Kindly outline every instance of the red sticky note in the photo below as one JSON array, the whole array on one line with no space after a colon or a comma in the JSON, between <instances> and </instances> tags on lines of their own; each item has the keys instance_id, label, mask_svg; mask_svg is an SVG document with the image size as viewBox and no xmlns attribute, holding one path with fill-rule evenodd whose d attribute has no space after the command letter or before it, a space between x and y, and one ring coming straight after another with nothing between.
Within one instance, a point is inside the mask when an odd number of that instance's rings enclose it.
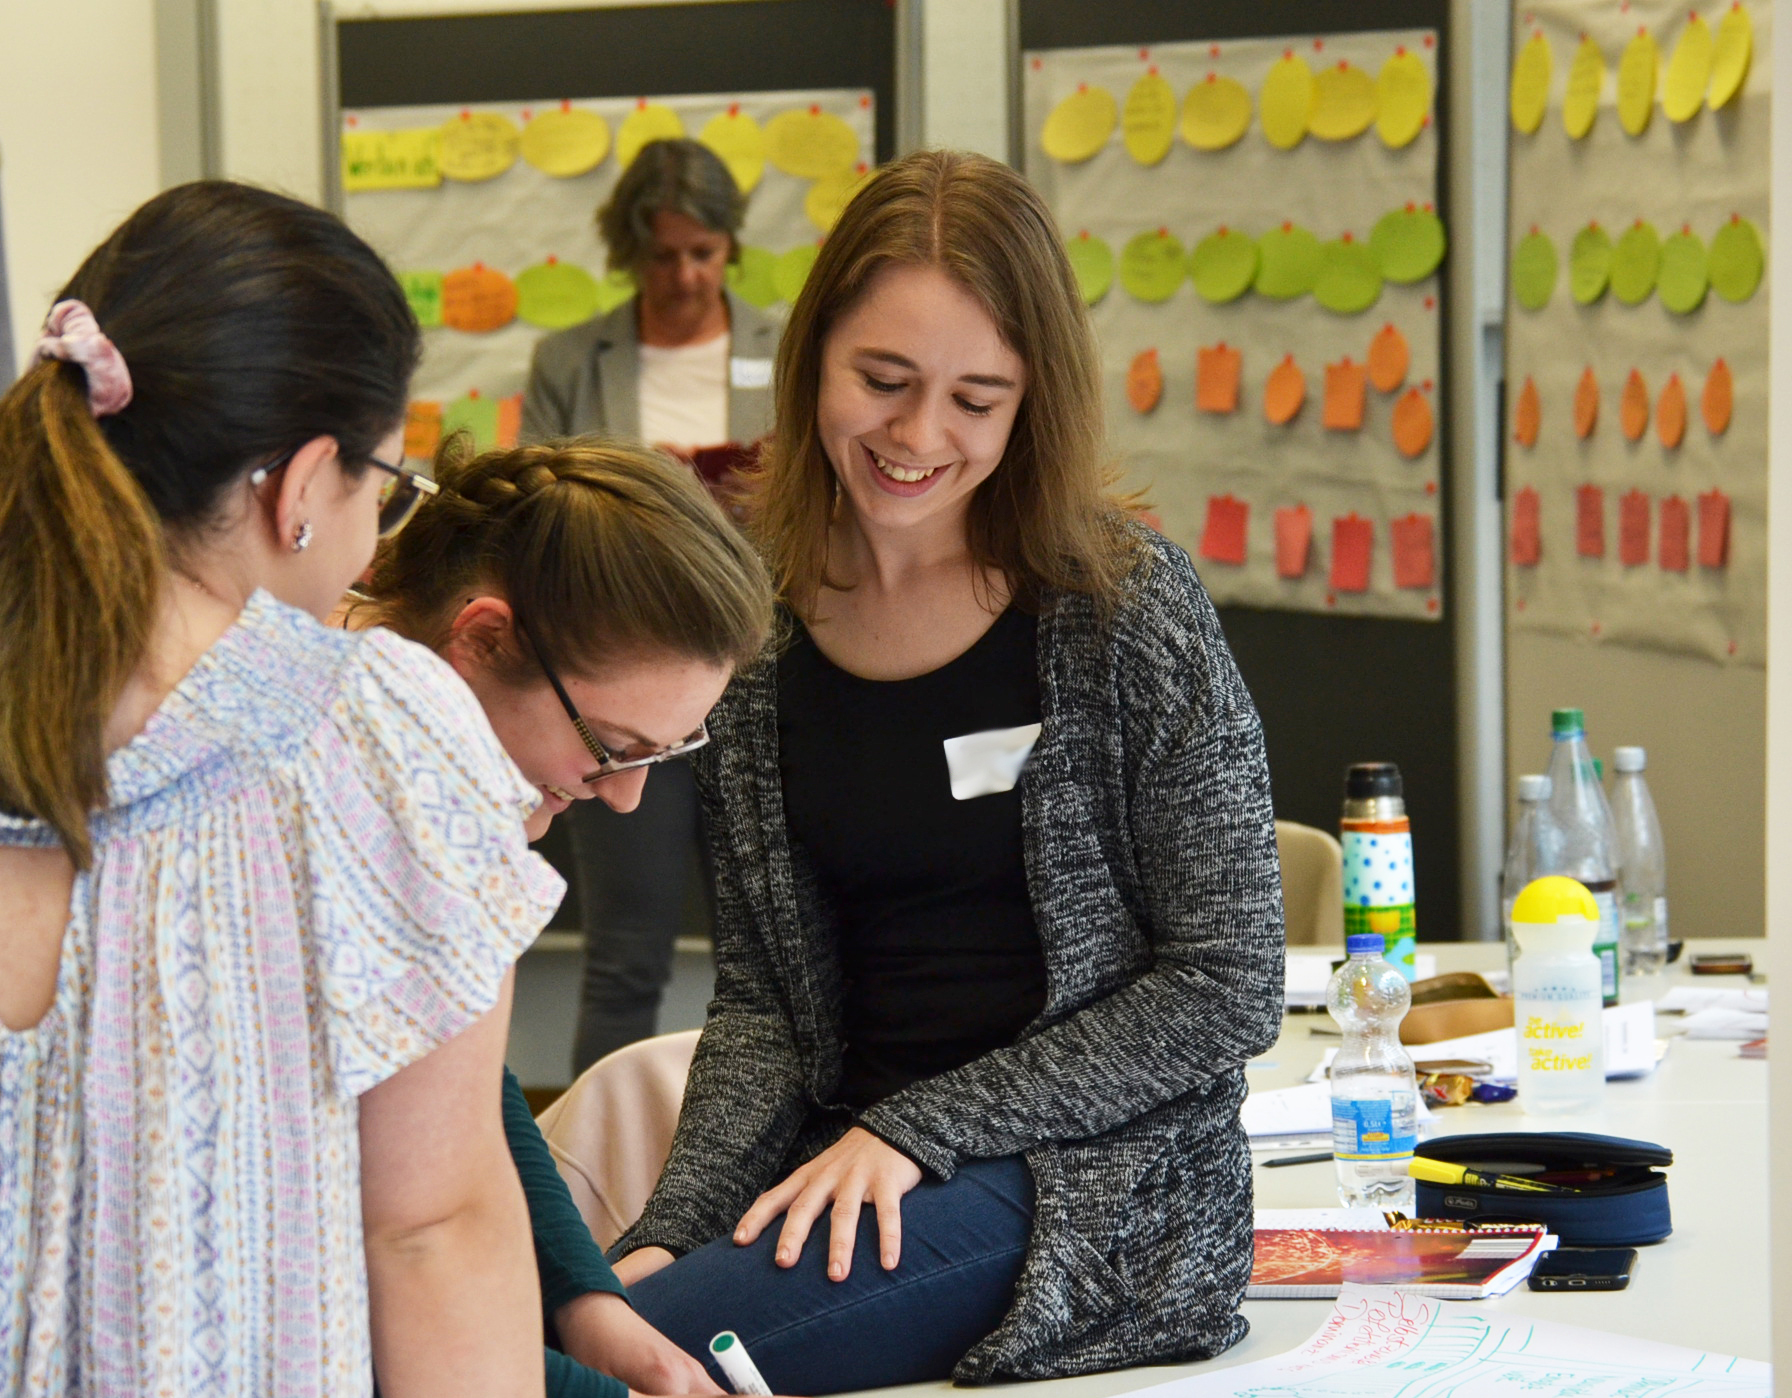
<instances>
[{"instance_id":1,"label":"red sticky note","mask_svg":"<svg viewBox=\"0 0 1792 1398\"><path fill-rule=\"evenodd\" d=\"M1661 569L1683 573L1687 571L1689 563L1690 512L1686 502L1678 495L1671 495L1661 502L1659 525L1660 533L1658 557Z\"/></svg>"},{"instance_id":2,"label":"red sticky note","mask_svg":"<svg viewBox=\"0 0 1792 1398\"><path fill-rule=\"evenodd\" d=\"M1348 515L1334 518L1333 527L1330 585L1337 592L1365 592L1369 587L1373 534L1373 523L1353 512Z\"/></svg>"},{"instance_id":3,"label":"red sticky note","mask_svg":"<svg viewBox=\"0 0 1792 1398\"><path fill-rule=\"evenodd\" d=\"M517 445L520 434L523 400L521 393L499 400L497 412L497 435L496 444L499 448L510 449Z\"/></svg>"},{"instance_id":4,"label":"red sticky note","mask_svg":"<svg viewBox=\"0 0 1792 1398\"><path fill-rule=\"evenodd\" d=\"M1196 406L1199 411L1226 415L1237 410L1242 360L1240 351L1222 342L1212 347L1201 347L1197 353Z\"/></svg>"},{"instance_id":5,"label":"red sticky note","mask_svg":"<svg viewBox=\"0 0 1792 1398\"><path fill-rule=\"evenodd\" d=\"M1625 567L1643 566L1648 561L1650 549L1651 497L1639 490L1633 489L1620 498L1619 560Z\"/></svg>"},{"instance_id":6,"label":"red sticky note","mask_svg":"<svg viewBox=\"0 0 1792 1398\"><path fill-rule=\"evenodd\" d=\"M1535 489L1527 486L1521 489L1514 499L1512 518L1510 548L1513 565L1521 567L1532 567L1540 563L1541 547L1540 520L1540 497Z\"/></svg>"},{"instance_id":7,"label":"red sticky note","mask_svg":"<svg viewBox=\"0 0 1792 1398\"><path fill-rule=\"evenodd\" d=\"M1727 495L1720 490L1714 489L1698 496L1698 563L1703 568L1724 568L1727 563L1730 505Z\"/></svg>"},{"instance_id":8,"label":"red sticky note","mask_svg":"<svg viewBox=\"0 0 1792 1398\"><path fill-rule=\"evenodd\" d=\"M1202 558L1232 565L1242 565L1246 558L1249 505L1229 495L1209 497L1206 520L1199 552Z\"/></svg>"},{"instance_id":9,"label":"red sticky note","mask_svg":"<svg viewBox=\"0 0 1792 1398\"><path fill-rule=\"evenodd\" d=\"M1367 377L1366 365L1354 363L1347 355L1341 362L1325 365L1325 392L1321 423L1327 430L1360 431L1364 419Z\"/></svg>"},{"instance_id":10,"label":"red sticky note","mask_svg":"<svg viewBox=\"0 0 1792 1398\"><path fill-rule=\"evenodd\" d=\"M1312 529L1312 512L1305 504L1294 507L1277 509L1274 515L1277 575L1285 579L1296 579L1304 576L1308 568Z\"/></svg>"},{"instance_id":11,"label":"red sticky note","mask_svg":"<svg viewBox=\"0 0 1792 1398\"><path fill-rule=\"evenodd\" d=\"M1432 587L1435 579L1434 528L1432 517L1414 513L1391 522L1394 577L1396 587L1426 589Z\"/></svg>"},{"instance_id":12,"label":"red sticky note","mask_svg":"<svg viewBox=\"0 0 1792 1398\"><path fill-rule=\"evenodd\" d=\"M1605 554L1604 492L1602 488L1592 485L1584 485L1576 489L1577 519L1577 553L1583 557L1603 558Z\"/></svg>"}]
</instances>

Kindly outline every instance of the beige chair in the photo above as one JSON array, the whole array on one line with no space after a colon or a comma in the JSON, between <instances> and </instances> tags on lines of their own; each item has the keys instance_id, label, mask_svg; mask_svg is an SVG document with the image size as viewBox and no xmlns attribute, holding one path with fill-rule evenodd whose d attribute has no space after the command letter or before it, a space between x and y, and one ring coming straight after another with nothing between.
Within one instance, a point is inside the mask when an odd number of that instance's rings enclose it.
<instances>
[{"instance_id":1,"label":"beige chair","mask_svg":"<svg viewBox=\"0 0 1792 1398\"><path fill-rule=\"evenodd\" d=\"M1342 873L1342 853L1340 843L1327 832L1301 824L1277 820L1275 826L1282 878L1287 942L1289 946L1322 944L1337 945L1343 942Z\"/></svg>"},{"instance_id":2,"label":"beige chair","mask_svg":"<svg viewBox=\"0 0 1792 1398\"><path fill-rule=\"evenodd\" d=\"M638 1041L611 1053L588 1068L569 1089L536 1119L575 1203L599 1246L607 1249L638 1219L667 1160L699 1031L694 1030Z\"/></svg>"}]
</instances>

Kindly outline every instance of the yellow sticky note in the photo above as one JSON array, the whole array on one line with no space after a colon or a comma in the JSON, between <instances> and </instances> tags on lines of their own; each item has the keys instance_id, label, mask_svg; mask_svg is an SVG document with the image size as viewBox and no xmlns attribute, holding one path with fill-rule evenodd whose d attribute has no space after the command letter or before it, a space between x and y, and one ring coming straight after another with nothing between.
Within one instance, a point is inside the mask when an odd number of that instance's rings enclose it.
<instances>
[{"instance_id":1,"label":"yellow sticky note","mask_svg":"<svg viewBox=\"0 0 1792 1398\"><path fill-rule=\"evenodd\" d=\"M804 179L814 180L851 171L860 161L858 134L845 120L814 105L778 113L765 126L766 153L773 165L785 173Z\"/></svg>"},{"instance_id":2,"label":"yellow sticky note","mask_svg":"<svg viewBox=\"0 0 1792 1398\"><path fill-rule=\"evenodd\" d=\"M870 177L868 168L862 164L849 172L827 176L815 182L804 198L804 212L814 226L823 233L830 232L848 203Z\"/></svg>"},{"instance_id":3,"label":"yellow sticky note","mask_svg":"<svg viewBox=\"0 0 1792 1398\"><path fill-rule=\"evenodd\" d=\"M1698 113L1702 106L1712 67L1714 45L1710 27L1702 17L1695 12L1690 14L1676 44L1668 65L1662 99L1663 112L1674 122L1683 123Z\"/></svg>"},{"instance_id":4,"label":"yellow sticky note","mask_svg":"<svg viewBox=\"0 0 1792 1398\"><path fill-rule=\"evenodd\" d=\"M442 174L448 178L466 182L480 182L494 178L508 170L516 162L520 144L520 132L514 123L500 113L465 111L440 126Z\"/></svg>"},{"instance_id":5,"label":"yellow sticky note","mask_svg":"<svg viewBox=\"0 0 1792 1398\"><path fill-rule=\"evenodd\" d=\"M1602 52L1596 42L1589 38L1583 38L1577 50L1569 72L1563 106L1563 123L1568 136L1577 140L1584 138L1593 126L1601 96L1605 72Z\"/></svg>"},{"instance_id":6,"label":"yellow sticky note","mask_svg":"<svg viewBox=\"0 0 1792 1398\"><path fill-rule=\"evenodd\" d=\"M1105 88L1080 84L1077 91L1061 100L1048 115L1041 134L1042 148L1049 157L1064 163L1079 163L1093 157L1106 144L1118 121L1118 107L1112 95Z\"/></svg>"},{"instance_id":7,"label":"yellow sticky note","mask_svg":"<svg viewBox=\"0 0 1792 1398\"><path fill-rule=\"evenodd\" d=\"M1342 141L1356 138L1376 120L1378 109L1378 93L1376 83L1366 70L1347 61L1341 61L1318 72L1314 79L1314 100L1309 120L1309 132L1317 138L1329 141Z\"/></svg>"},{"instance_id":8,"label":"yellow sticky note","mask_svg":"<svg viewBox=\"0 0 1792 1398\"><path fill-rule=\"evenodd\" d=\"M1533 134L1539 128L1546 110L1553 70L1552 51L1541 31L1537 31L1521 48L1514 62L1510 88L1510 110L1513 126L1523 134Z\"/></svg>"},{"instance_id":9,"label":"yellow sticky note","mask_svg":"<svg viewBox=\"0 0 1792 1398\"><path fill-rule=\"evenodd\" d=\"M1623 129L1632 136L1639 136L1646 130L1652 114L1659 61L1658 47L1648 29L1640 27L1636 36L1627 44L1620 61L1618 76L1618 114Z\"/></svg>"},{"instance_id":10,"label":"yellow sticky note","mask_svg":"<svg viewBox=\"0 0 1792 1398\"><path fill-rule=\"evenodd\" d=\"M1169 83L1153 68L1135 82L1128 93L1121 117L1123 140L1128 153L1139 165L1149 167L1160 163L1168 153L1174 141L1177 119L1177 106L1174 91Z\"/></svg>"},{"instance_id":11,"label":"yellow sticky note","mask_svg":"<svg viewBox=\"0 0 1792 1398\"><path fill-rule=\"evenodd\" d=\"M1315 101L1315 86L1312 73L1304 60L1289 49L1271 68L1265 79L1259 95L1260 117L1265 138L1278 149L1291 149L1302 141L1307 133Z\"/></svg>"},{"instance_id":12,"label":"yellow sticky note","mask_svg":"<svg viewBox=\"0 0 1792 1398\"><path fill-rule=\"evenodd\" d=\"M1747 76L1752 56L1752 20L1741 0L1732 0L1731 6L1719 24L1716 36L1712 61L1710 86L1707 99L1710 108L1715 111L1733 99L1741 88Z\"/></svg>"},{"instance_id":13,"label":"yellow sticky note","mask_svg":"<svg viewBox=\"0 0 1792 1398\"><path fill-rule=\"evenodd\" d=\"M1401 45L1381 68L1377 83L1378 110L1377 130L1385 145L1397 149L1410 144L1424 127L1432 102L1432 83L1429 69L1419 57Z\"/></svg>"},{"instance_id":14,"label":"yellow sticky note","mask_svg":"<svg viewBox=\"0 0 1792 1398\"><path fill-rule=\"evenodd\" d=\"M442 134L435 128L388 131L344 131L342 139L342 175L344 192L352 193L375 190L436 188L442 182Z\"/></svg>"},{"instance_id":15,"label":"yellow sticky note","mask_svg":"<svg viewBox=\"0 0 1792 1398\"><path fill-rule=\"evenodd\" d=\"M737 186L743 194L751 193L761 180L766 162L766 143L763 129L753 117L743 113L735 103L726 111L712 118L699 133L698 140L720 158L727 167Z\"/></svg>"},{"instance_id":16,"label":"yellow sticky note","mask_svg":"<svg viewBox=\"0 0 1792 1398\"><path fill-rule=\"evenodd\" d=\"M636 106L623 121L617 136L617 154L620 165L625 170L632 164L642 147L654 141L680 139L686 134L682 121L676 112L663 104L654 103L639 98Z\"/></svg>"},{"instance_id":17,"label":"yellow sticky note","mask_svg":"<svg viewBox=\"0 0 1792 1398\"><path fill-rule=\"evenodd\" d=\"M523 129L520 142L523 159L550 176L567 178L583 175L600 164L610 149L611 137L608 123L598 113L564 104L557 110L547 111L529 121Z\"/></svg>"},{"instance_id":18,"label":"yellow sticky note","mask_svg":"<svg viewBox=\"0 0 1792 1398\"><path fill-rule=\"evenodd\" d=\"M1234 79L1210 72L1191 89L1184 100L1181 122L1181 132L1184 140L1195 149L1207 151L1223 149L1237 142L1249 127L1252 110L1250 95L1244 87Z\"/></svg>"}]
</instances>

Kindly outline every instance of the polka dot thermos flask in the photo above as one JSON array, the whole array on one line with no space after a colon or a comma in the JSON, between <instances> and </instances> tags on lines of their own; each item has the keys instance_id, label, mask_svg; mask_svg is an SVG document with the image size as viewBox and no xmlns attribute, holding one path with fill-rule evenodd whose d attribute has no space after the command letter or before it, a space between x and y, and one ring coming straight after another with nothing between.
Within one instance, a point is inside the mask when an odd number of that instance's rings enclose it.
<instances>
[{"instance_id":1,"label":"polka dot thermos flask","mask_svg":"<svg viewBox=\"0 0 1792 1398\"><path fill-rule=\"evenodd\" d=\"M1386 944L1385 959L1411 981L1415 978L1415 935L1413 861L1410 825L1404 805L1402 779L1397 765L1390 763L1361 763L1348 767L1341 825L1345 934L1380 933Z\"/></svg>"}]
</instances>

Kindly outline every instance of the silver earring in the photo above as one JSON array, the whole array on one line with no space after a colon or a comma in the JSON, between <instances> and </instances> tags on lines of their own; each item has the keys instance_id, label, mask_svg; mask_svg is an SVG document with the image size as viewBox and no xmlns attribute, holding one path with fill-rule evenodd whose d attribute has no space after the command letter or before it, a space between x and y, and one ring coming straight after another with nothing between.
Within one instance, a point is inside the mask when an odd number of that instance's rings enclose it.
<instances>
[{"instance_id":1,"label":"silver earring","mask_svg":"<svg viewBox=\"0 0 1792 1398\"><path fill-rule=\"evenodd\" d=\"M313 532L311 523L307 520L301 523L294 537L291 550L295 553L303 552L309 545L312 539Z\"/></svg>"}]
</instances>

